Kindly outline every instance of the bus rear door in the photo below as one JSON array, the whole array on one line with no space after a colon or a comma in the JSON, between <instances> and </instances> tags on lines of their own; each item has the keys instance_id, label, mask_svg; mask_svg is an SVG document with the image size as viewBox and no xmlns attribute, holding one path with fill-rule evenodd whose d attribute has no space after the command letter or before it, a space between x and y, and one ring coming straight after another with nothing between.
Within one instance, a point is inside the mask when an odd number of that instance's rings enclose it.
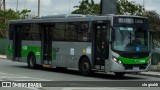
<instances>
[{"instance_id":1,"label":"bus rear door","mask_svg":"<svg viewBox=\"0 0 160 90\"><path fill-rule=\"evenodd\" d=\"M23 26L21 25L17 25L13 28L15 29L13 33L13 61L16 60L16 61L20 61L21 57L22 43L22 32Z\"/></svg>"},{"instance_id":2,"label":"bus rear door","mask_svg":"<svg viewBox=\"0 0 160 90\"><path fill-rule=\"evenodd\" d=\"M53 34L52 30L53 31L50 25L43 25L42 28L42 44L41 42L42 48L42 58L41 63L42 63L44 67L51 67L52 59L52 32Z\"/></svg>"}]
</instances>

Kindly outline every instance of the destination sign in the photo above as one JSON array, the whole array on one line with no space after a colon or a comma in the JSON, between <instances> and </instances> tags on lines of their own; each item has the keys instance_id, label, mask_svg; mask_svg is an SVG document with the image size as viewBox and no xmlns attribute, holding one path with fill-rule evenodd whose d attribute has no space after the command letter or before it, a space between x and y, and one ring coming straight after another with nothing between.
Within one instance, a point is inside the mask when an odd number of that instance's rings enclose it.
<instances>
[{"instance_id":1,"label":"destination sign","mask_svg":"<svg viewBox=\"0 0 160 90\"><path fill-rule=\"evenodd\" d=\"M126 17L122 18L124 17L118 17L120 18L116 18L116 23L123 24L143 24L144 22L144 20L139 18L124 18Z\"/></svg>"}]
</instances>

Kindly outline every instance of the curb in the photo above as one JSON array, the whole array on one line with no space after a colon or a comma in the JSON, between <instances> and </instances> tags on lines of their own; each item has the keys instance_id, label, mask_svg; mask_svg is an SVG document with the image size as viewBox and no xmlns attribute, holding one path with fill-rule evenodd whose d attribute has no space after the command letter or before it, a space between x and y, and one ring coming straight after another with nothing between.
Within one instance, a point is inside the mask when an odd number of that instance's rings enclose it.
<instances>
[{"instance_id":1,"label":"curb","mask_svg":"<svg viewBox=\"0 0 160 90\"><path fill-rule=\"evenodd\" d=\"M160 75L153 74L145 73L140 73L137 75L147 76L156 77L160 77Z\"/></svg>"},{"instance_id":2,"label":"curb","mask_svg":"<svg viewBox=\"0 0 160 90\"><path fill-rule=\"evenodd\" d=\"M0 55L0 59L7 59L7 57L2 55Z\"/></svg>"}]
</instances>

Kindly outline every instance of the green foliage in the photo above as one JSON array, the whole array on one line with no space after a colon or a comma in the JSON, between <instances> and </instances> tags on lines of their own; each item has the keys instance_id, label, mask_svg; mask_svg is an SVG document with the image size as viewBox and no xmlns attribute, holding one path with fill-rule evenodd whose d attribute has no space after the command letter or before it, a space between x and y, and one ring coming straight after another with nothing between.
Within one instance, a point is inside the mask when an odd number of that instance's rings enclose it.
<instances>
[{"instance_id":1,"label":"green foliage","mask_svg":"<svg viewBox=\"0 0 160 90\"><path fill-rule=\"evenodd\" d=\"M144 16L148 18L150 23L150 27L152 31L156 31L154 32L160 31L160 15L155 11L145 11L143 6L135 3L136 2L125 0L117 0L116 5L117 5L116 10L117 8L117 14L124 15L124 14L127 15L127 14L132 15ZM77 9L71 13L73 14L82 14L89 15L87 14L92 15L98 15L100 12L100 4L98 4L94 3L94 0L83 0L79 2L80 4L79 6L75 6L73 7ZM159 36L159 34L155 35L158 36Z\"/></svg>"},{"instance_id":2,"label":"green foliage","mask_svg":"<svg viewBox=\"0 0 160 90\"><path fill-rule=\"evenodd\" d=\"M31 11L32 10L23 9L25 10L17 11L12 10L14 9L10 9L5 11L1 10L0 11L0 20L1 18L0 25L0 29L6 29L7 27L8 22L7 24L8 20L22 19L28 18L26 17L29 17L29 15ZM5 24L4 17L6 18L6 22Z\"/></svg>"},{"instance_id":3,"label":"green foliage","mask_svg":"<svg viewBox=\"0 0 160 90\"><path fill-rule=\"evenodd\" d=\"M128 0L117 0L117 5L116 3L117 7L117 14L121 14L121 15L125 14L136 15L142 15L144 11L143 5L142 7L141 5L134 3L136 2L131 1L130 3ZM94 0L83 0L79 2L80 4L79 6L75 6L73 7L77 9L71 13L73 14L83 14L88 15L86 14L98 15L100 12L100 5L99 3L97 4L94 3Z\"/></svg>"},{"instance_id":4,"label":"green foliage","mask_svg":"<svg viewBox=\"0 0 160 90\"><path fill-rule=\"evenodd\" d=\"M7 28L8 24L9 19L10 20L23 19L28 18L31 12L31 10L25 9L24 9L20 11L14 11L13 9L9 9L5 11L1 10L0 11L0 37L5 36L3 34L4 30L7 30L8 26Z\"/></svg>"},{"instance_id":5,"label":"green foliage","mask_svg":"<svg viewBox=\"0 0 160 90\"><path fill-rule=\"evenodd\" d=\"M74 14L82 14L89 15L87 14L91 15L89 14L95 15L99 14L100 10L100 5L99 4L95 4L94 1L95 0L91 0L89 3L89 0L83 0L78 2L81 4L78 6L74 6L74 8L78 8L76 10L71 13Z\"/></svg>"},{"instance_id":6,"label":"green foliage","mask_svg":"<svg viewBox=\"0 0 160 90\"><path fill-rule=\"evenodd\" d=\"M124 15L124 14L127 15L125 14L134 15L143 15L144 10L143 6L135 3L136 2L125 0L117 0L117 14Z\"/></svg>"},{"instance_id":7,"label":"green foliage","mask_svg":"<svg viewBox=\"0 0 160 90\"><path fill-rule=\"evenodd\" d=\"M146 11L144 14L144 16L148 18L150 23L150 27L152 30L153 31L158 32L156 31L160 31L160 25L159 27L160 23L160 16L157 12L152 10L153 11Z\"/></svg>"}]
</instances>

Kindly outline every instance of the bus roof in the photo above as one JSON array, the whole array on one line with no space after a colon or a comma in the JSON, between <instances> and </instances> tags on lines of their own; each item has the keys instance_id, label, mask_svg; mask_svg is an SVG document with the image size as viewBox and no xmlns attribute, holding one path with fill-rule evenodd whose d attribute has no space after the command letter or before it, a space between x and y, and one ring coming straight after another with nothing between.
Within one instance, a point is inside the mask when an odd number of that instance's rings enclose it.
<instances>
[{"instance_id":1,"label":"bus roof","mask_svg":"<svg viewBox=\"0 0 160 90\"><path fill-rule=\"evenodd\" d=\"M23 23L40 23L55 22L63 22L78 21L90 21L105 20L110 20L114 17L130 17L135 18L133 17L138 18L146 18L141 16L126 15L117 15L111 14L100 16L88 15L74 14L69 15L63 14L61 15L56 15L48 16L44 16L40 18L32 19L26 19L12 20L9 21L10 24Z\"/></svg>"}]
</instances>

